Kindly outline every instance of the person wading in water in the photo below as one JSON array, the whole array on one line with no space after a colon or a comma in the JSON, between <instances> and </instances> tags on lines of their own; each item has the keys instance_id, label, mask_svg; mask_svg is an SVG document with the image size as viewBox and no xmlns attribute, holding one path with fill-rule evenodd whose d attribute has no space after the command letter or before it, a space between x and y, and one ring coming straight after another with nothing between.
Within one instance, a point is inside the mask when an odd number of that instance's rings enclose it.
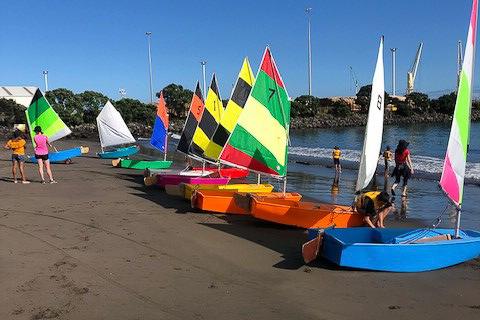
<instances>
[{"instance_id":1,"label":"person wading in water","mask_svg":"<svg viewBox=\"0 0 480 320\"><path fill-rule=\"evenodd\" d=\"M399 183L403 176L403 186L402 197L407 197L407 187L408 181L411 176L414 172L409 149L407 148L409 144L406 140L400 140L395 151L395 167L392 173L392 177L395 177L395 181L392 186L391 191L392 195L395 195L395 190Z\"/></svg>"}]
</instances>

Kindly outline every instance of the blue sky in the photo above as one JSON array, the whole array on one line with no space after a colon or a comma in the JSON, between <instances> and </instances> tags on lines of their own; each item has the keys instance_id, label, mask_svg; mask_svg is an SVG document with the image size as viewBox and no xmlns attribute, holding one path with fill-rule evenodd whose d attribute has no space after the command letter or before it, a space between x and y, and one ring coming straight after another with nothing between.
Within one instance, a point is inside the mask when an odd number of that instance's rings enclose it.
<instances>
[{"instance_id":1,"label":"blue sky","mask_svg":"<svg viewBox=\"0 0 480 320\"><path fill-rule=\"evenodd\" d=\"M42 70L49 69L49 89L64 87L80 92L87 90L99 91L115 99L119 99L118 88L126 88L127 96L145 101L149 100L147 46L145 31L152 31L153 82L156 91L173 81L193 90L196 79L201 80L201 59L207 60L207 83L213 71L217 73L222 99L228 97L244 56L248 56L255 73L265 46L270 46L290 95L294 97L307 92L307 25L304 9L312 6L313 94L317 96L352 95L352 88L348 66L352 66L361 84L371 83L380 34L385 36L385 88L391 92L391 62L390 47L397 47L397 92L405 92L406 73L412 62L419 42L424 41L424 50L417 77L416 88L425 92L454 88L456 79L456 48L458 39L465 43L471 7L471 0L413 0L275 1L271 0L217 1L84 0L80 1L51 0L47 1L15 1L3 2L0 38L0 85L31 85L43 87Z\"/></svg>"}]
</instances>

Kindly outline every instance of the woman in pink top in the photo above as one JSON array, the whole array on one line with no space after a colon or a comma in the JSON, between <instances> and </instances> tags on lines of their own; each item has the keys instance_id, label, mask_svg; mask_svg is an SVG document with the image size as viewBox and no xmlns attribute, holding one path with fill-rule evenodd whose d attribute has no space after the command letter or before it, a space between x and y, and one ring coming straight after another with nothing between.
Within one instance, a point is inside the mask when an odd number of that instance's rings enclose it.
<instances>
[{"instance_id":1,"label":"woman in pink top","mask_svg":"<svg viewBox=\"0 0 480 320\"><path fill-rule=\"evenodd\" d=\"M57 183L53 178L52 171L51 172L50 162L48 158L48 146L52 147L51 146L48 140L48 137L44 135L40 126L36 126L34 129L35 134L34 138L35 146L34 150L35 152L35 157L37 160L39 167L39 172L41 179L42 184L46 183L44 177L44 172L43 168L45 163L46 171L51 183Z\"/></svg>"}]
</instances>

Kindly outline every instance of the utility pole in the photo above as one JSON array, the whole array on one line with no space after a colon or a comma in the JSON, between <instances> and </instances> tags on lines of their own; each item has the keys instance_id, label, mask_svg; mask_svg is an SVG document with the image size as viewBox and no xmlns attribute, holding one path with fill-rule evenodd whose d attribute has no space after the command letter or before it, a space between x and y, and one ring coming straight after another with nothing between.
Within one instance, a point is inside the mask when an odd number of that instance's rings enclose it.
<instances>
[{"instance_id":1,"label":"utility pole","mask_svg":"<svg viewBox=\"0 0 480 320\"><path fill-rule=\"evenodd\" d=\"M200 62L202 67L203 83L203 98L206 99L207 92L206 91L206 68L207 60L206 62L205 60Z\"/></svg>"},{"instance_id":2,"label":"utility pole","mask_svg":"<svg viewBox=\"0 0 480 320\"><path fill-rule=\"evenodd\" d=\"M396 96L396 52L397 48L391 48L392 56L392 96Z\"/></svg>"},{"instance_id":3,"label":"utility pole","mask_svg":"<svg viewBox=\"0 0 480 320\"><path fill-rule=\"evenodd\" d=\"M150 103L153 104L153 97L152 72L152 68L151 49L151 36L152 32L146 32L147 39L148 45L148 51L149 69L149 80L150 96Z\"/></svg>"},{"instance_id":4,"label":"utility pole","mask_svg":"<svg viewBox=\"0 0 480 320\"><path fill-rule=\"evenodd\" d=\"M308 7L305 11L307 16L308 22L308 95L311 96L312 94L312 66L311 39L311 14L312 8Z\"/></svg>"},{"instance_id":5,"label":"utility pole","mask_svg":"<svg viewBox=\"0 0 480 320\"><path fill-rule=\"evenodd\" d=\"M42 72L44 76L45 89L45 92L49 91L48 90L48 70L45 70Z\"/></svg>"}]
</instances>

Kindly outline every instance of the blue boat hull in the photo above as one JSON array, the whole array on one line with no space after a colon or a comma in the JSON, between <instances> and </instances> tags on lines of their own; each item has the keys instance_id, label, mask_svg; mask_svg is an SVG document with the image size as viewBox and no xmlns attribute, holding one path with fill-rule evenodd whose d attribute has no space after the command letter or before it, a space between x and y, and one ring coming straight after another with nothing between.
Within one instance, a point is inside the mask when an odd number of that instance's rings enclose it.
<instances>
[{"instance_id":1,"label":"blue boat hull","mask_svg":"<svg viewBox=\"0 0 480 320\"><path fill-rule=\"evenodd\" d=\"M80 147L76 148L64 150L63 150L56 152L51 152L49 153L49 157L50 163L65 163L69 161L71 159L82 155L82 152ZM29 156L28 158L28 162L37 163L37 158L36 160L34 156Z\"/></svg>"},{"instance_id":2,"label":"blue boat hull","mask_svg":"<svg viewBox=\"0 0 480 320\"><path fill-rule=\"evenodd\" d=\"M115 149L117 150L103 152L98 154L99 157L105 159L114 159L126 157L135 154L139 152L139 148L136 146L132 146L128 147L122 148Z\"/></svg>"},{"instance_id":3,"label":"blue boat hull","mask_svg":"<svg viewBox=\"0 0 480 320\"><path fill-rule=\"evenodd\" d=\"M419 272L433 270L452 266L476 258L480 256L480 231L463 230L462 239L443 240L420 243L391 243L397 239L414 239L415 235L425 233L424 229L383 229L361 228L346 228L344 229L328 229L324 232L322 247L322 256L328 260L342 267L380 271L401 272ZM436 229L431 231L443 235L447 234L454 235L454 229Z\"/></svg>"}]
</instances>

